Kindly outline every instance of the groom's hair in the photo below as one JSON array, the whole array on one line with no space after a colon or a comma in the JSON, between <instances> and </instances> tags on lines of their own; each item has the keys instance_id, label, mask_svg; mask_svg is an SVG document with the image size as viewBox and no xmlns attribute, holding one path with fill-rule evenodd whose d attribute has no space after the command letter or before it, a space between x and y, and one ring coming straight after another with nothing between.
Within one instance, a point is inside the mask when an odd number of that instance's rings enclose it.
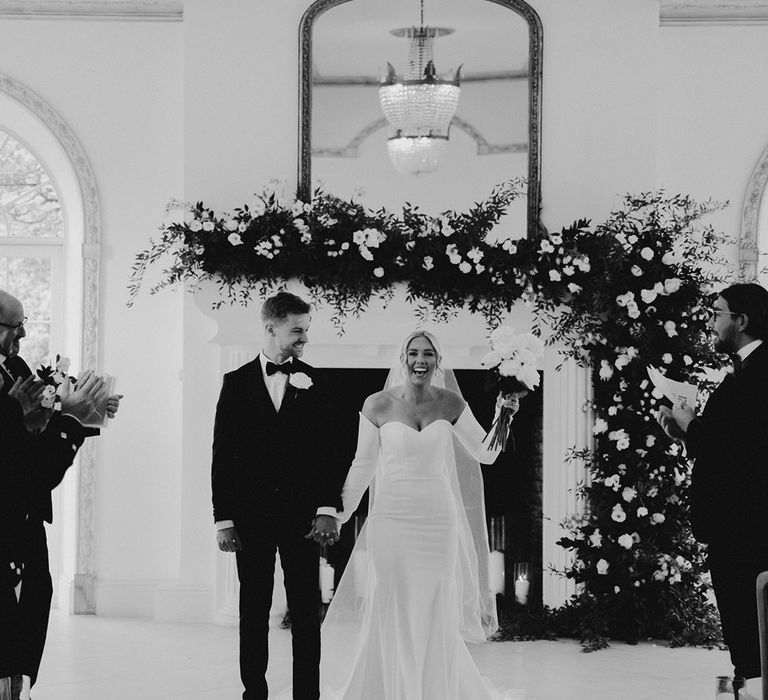
<instances>
[{"instance_id":1,"label":"groom's hair","mask_svg":"<svg viewBox=\"0 0 768 700\"><path fill-rule=\"evenodd\" d=\"M301 298L288 292L279 292L266 300L262 308L261 315L262 320L265 324L270 321L282 321L290 314L300 315L309 313L312 307Z\"/></svg>"},{"instance_id":2,"label":"groom's hair","mask_svg":"<svg viewBox=\"0 0 768 700\"><path fill-rule=\"evenodd\" d=\"M756 339L768 339L768 290L759 284L753 283L738 283L722 290L719 294L727 302L729 311L738 314L745 314L748 318L748 324L744 331L746 335Z\"/></svg>"}]
</instances>

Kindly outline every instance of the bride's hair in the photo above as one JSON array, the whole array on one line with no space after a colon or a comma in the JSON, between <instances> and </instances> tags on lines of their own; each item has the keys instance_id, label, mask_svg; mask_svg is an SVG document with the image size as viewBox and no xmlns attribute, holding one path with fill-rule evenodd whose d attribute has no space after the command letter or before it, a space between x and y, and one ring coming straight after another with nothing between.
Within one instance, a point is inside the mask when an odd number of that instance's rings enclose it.
<instances>
[{"instance_id":1,"label":"bride's hair","mask_svg":"<svg viewBox=\"0 0 768 700\"><path fill-rule=\"evenodd\" d=\"M405 339L401 347L400 356L400 362L405 367L407 352L410 344L416 337L424 337L432 346L435 351L437 360L436 365L436 369L441 369L442 361L442 353L439 342L436 337L428 331L422 329L418 329L411 332Z\"/></svg>"}]
</instances>

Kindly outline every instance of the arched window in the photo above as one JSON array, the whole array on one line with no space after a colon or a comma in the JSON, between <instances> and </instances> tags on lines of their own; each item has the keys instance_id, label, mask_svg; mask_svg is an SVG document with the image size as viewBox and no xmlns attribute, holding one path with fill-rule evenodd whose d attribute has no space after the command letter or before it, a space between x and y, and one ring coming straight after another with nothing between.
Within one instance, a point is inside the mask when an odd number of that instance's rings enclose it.
<instances>
[{"instance_id":1,"label":"arched window","mask_svg":"<svg viewBox=\"0 0 768 700\"><path fill-rule=\"evenodd\" d=\"M28 320L25 328L27 335L23 342L23 355L33 369L45 362L61 347L63 314L64 288L63 251L66 240L61 200L50 172L28 145L11 133L7 126L0 122L0 288L9 291L23 302Z\"/></svg>"}]
</instances>

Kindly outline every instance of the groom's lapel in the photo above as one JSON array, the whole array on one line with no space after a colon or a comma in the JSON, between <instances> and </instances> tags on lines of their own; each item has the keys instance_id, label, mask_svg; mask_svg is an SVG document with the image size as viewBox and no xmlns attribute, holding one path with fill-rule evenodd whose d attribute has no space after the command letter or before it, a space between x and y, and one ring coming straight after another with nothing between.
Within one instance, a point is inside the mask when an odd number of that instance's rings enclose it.
<instances>
[{"instance_id":1,"label":"groom's lapel","mask_svg":"<svg viewBox=\"0 0 768 700\"><path fill-rule=\"evenodd\" d=\"M252 380L254 389L254 399L258 404L263 404L268 411L275 413L275 408L264 381L260 358L257 357L253 364L253 376Z\"/></svg>"}]
</instances>

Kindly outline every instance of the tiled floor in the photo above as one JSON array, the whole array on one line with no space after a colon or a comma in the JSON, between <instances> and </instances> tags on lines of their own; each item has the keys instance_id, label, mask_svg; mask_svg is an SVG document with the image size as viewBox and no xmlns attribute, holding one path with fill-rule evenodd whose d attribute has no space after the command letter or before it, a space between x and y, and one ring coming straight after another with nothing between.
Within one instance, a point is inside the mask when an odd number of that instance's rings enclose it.
<instances>
[{"instance_id":1,"label":"tiled floor","mask_svg":"<svg viewBox=\"0 0 768 700\"><path fill-rule=\"evenodd\" d=\"M83 616L70 617L54 612L40 678L31 697L35 700L145 700L154 699L237 700L241 695L237 667L237 629L212 625L190 624L158 624L144 619L118 619ZM580 653L578 644L570 640L554 641L488 643L472 649L481 671L501 689L521 689L512 696L527 700L713 700L715 676L731 672L727 652L688 648L672 649L648 643L633 646L617 643L607 650L589 654ZM272 632L270 677L278 687L286 684L289 677L290 632L277 629Z\"/></svg>"}]
</instances>

